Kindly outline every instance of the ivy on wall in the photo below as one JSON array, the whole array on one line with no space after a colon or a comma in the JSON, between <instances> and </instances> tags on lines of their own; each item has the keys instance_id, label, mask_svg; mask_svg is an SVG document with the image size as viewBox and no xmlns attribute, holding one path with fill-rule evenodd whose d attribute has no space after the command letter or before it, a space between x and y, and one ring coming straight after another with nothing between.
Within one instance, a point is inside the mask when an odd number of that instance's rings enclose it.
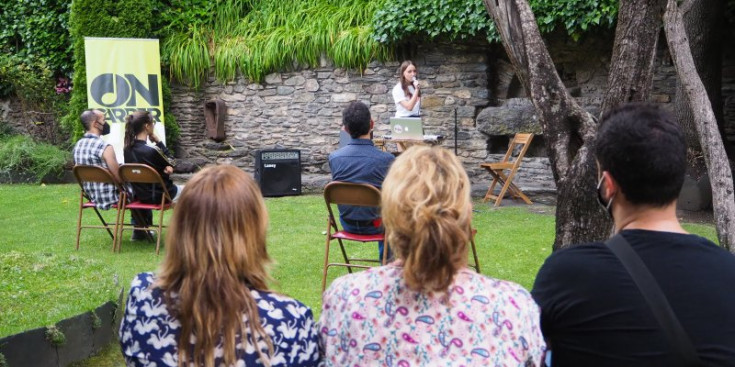
<instances>
[{"instance_id":1,"label":"ivy on wall","mask_svg":"<svg viewBox=\"0 0 735 367\"><path fill-rule=\"evenodd\" d=\"M478 35L486 37L491 40L497 40L497 36L494 30L494 24L489 17L481 0L425 0L421 1L409 0L395 0L385 2L382 8L376 12L373 18L374 37L381 43L397 43L415 37L433 39L439 37L444 37L450 40L471 38Z\"/></svg>"},{"instance_id":2,"label":"ivy on wall","mask_svg":"<svg viewBox=\"0 0 735 367\"><path fill-rule=\"evenodd\" d=\"M450 40L472 38L480 35L492 43L499 40L495 27L487 12L482 0L394 0L385 2L382 8L375 13L373 20L374 35L377 40L383 43L396 43L413 38L433 39L442 37ZM549 0L529 0L542 33L549 33L561 25L574 40L578 39L588 30L597 26L610 28L614 24L617 14L618 0L571 0L567 1Z\"/></svg>"},{"instance_id":3,"label":"ivy on wall","mask_svg":"<svg viewBox=\"0 0 735 367\"><path fill-rule=\"evenodd\" d=\"M15 1L5 0L1 8L0 15L0 51L11 54L26 65L43 64L56 74L63 75L72 71L71 43L68 34L69 11L71 6L72 0L31 0Z\"/></svg>"},{"instance_id":4,"label":"ivy on wall","mask_svg":"<svg viewBox=\"0 0 735 367\"><path fill-rule=\"evenodd\" d=\"M0 8L0 98L15 98L19 101L25 117L33 123L39 113L50 119L44 122L49 126L58 126L51 119L55 119L63 115L66 107L66 96L56 94L54 87L56 83L55 77L68 75L72 68L71 44L68 34L68 23L71 0L27 0L23 1L4 1ZM36 114L25 113L32 111Z\"/></svg>"}]
</instances>

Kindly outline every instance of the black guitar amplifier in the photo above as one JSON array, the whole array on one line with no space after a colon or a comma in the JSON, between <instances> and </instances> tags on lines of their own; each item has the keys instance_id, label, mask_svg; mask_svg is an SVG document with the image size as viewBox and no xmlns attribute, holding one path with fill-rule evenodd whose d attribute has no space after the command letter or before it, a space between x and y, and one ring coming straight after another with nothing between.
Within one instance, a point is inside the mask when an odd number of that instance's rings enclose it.
<instances>
[{"instance_id":1,"label":"black guitar amplifier","mask_svg":"<svg viewBox=\"0 0 735 367\"><path fill-rule=\"evenodd\" d=\"M276 196L297 195L301 195L301 167L300 150L294 150L274 149L272 150L260 150L256 152L255 163L255 179L258 183L261 189L263 196L272 197Z\"/></svg>"}]
</instances>

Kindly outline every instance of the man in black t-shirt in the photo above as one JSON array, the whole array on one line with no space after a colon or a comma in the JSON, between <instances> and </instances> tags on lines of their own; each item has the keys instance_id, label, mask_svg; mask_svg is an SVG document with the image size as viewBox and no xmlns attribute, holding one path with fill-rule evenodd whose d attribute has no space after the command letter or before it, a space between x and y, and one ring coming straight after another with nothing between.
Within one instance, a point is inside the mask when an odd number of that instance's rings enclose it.
<instances>
[{"instance_id":1,"label":"man in black t-shirt","mask_svg":"<svg viewBox=\"0 0 735 367\"><path fill-rule=\"evenodd\" d=\"M686 167L686 147L682 131L670 115L654 105L644 104L626 104L615 109L603 117L598 133L595 150L599 171L598 195L601 203L613 218L616 232L623 236L653 275L694 347L699 358L707 366L735 366L735 256L702 237L688 234L679 224L676 214L676 200L683 183ZM553 253L538 272L532 293L541 309L541 327L551 349L552 366L680 366L672 345L642 294L618 258L603 243L597 242L573 247Z\"/></svg>"}]
</instances>

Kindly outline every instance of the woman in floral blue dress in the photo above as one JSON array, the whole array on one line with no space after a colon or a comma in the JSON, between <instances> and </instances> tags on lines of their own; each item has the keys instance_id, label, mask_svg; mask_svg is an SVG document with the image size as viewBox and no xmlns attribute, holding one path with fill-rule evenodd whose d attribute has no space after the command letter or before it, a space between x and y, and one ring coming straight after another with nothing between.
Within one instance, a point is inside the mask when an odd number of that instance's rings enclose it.
<instances>
[{"instance_id":1,"label":"woman in floral blue dress","mask_svg":"<svg viewBox=\"0 0 735 367\"><path fill-rule=\"evenodd\" d=\"M265 246L267 214L259 188L246 173L234 166L217 166L205 169L194 176L183 191L174 212L166 240L166 256L157 275L142 272L133 281L119 333L123 356L129 366L317 366L320 360L317 337L311 310L296 300L269 291L267 284L270 278L266 269L270 261Z\"/></svg>"},{"instance_id":2,"label":"woman in floral blue dress","mask_svg":"<svg viewBox=\"0 0 735 367\"><path fill-rule=\"evenodd\" d=\"M324 294L320 325L320 340L325 350L326 366L383 366L404 367L427 366L540 366L546 348L539 326L539 309L527 291L514 283L483 276L467 268L468 248L471 232L472 204L470 198L470 182L457 156L442 148L412 147L400 155L393 164L383 184L382 199L382 215L387 242L399 259L388 265L337 278Z\"/></svg>"}]
</instances>

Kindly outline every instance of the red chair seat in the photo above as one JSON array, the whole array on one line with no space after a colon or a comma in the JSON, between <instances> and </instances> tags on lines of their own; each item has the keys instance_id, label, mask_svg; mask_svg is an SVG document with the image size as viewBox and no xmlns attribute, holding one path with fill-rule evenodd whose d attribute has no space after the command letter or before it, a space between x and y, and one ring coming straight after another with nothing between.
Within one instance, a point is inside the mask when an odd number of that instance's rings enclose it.
<instances>
[{"instance_id":1,"label":"red chair seat","mask_svg":"<svg viewBox=\"0 0 735 367\"><path fill-rule=\"evenodd\" d=\"M83 208L89 208L96 207L96 203L95 203L92 201L88 201L83 204L82 205ZM117 208L117 204L113 204L112 203L111 208Z\"/></svg>"},{"instance_id":2,"label":"red chair seat","mask_svg":"<svg viewBox=\"0 0 735 367\"><path fill-rule=\"evenodd\" d=\"M365 242L375 242L384 240L384 234L374 234L370 235L358 234L348 232L341 230L331 235L332 238L337 238L347 240Z\"/></svg>"},{"instance_id":3,"label":"red chair seat","mask_svg":"<svg viewBox=\"0 0 735 367\"><path fill-rule=\"evenodd\" d=\"M170 208L171 207L171 203L167 203L163 205L157 204L153 204L143 203L139 201L133 201L133 202L126 204L126 209L139 209L162 210L166 210Z\"/></svg>"}]
</instances>

